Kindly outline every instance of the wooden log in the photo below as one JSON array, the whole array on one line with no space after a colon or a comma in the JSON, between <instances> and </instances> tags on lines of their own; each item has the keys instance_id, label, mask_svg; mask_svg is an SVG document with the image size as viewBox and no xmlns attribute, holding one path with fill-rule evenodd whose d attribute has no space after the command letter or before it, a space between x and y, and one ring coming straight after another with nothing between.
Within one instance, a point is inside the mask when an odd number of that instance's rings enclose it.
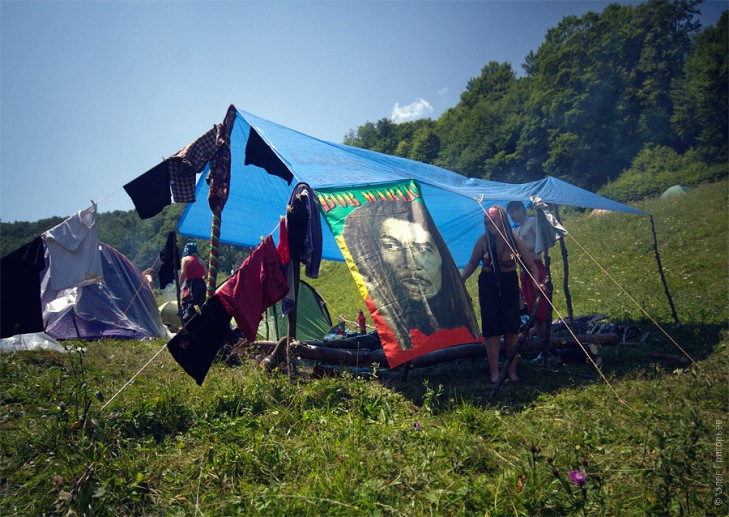
<instances>
[{"instance_id":1,"label":"wooden log","mask_svg":"<svg viewBox=\"0 0 729 517\"><path fill-rule=\"evenodd\" d=\"M277 342L268 342L272 346L267 347L268 355L259 363L259 367L265 371L268 372L274 369L282 361L285 356L285 352L284 348L287 342L287 336L285 336Z\"/></svg>"},{"instance_id":2,"label":"wooden log","mask_svg":"<svg viewBox=\"0 0 729 517\"><path fill-rule=\"evenodd\" d=\"M620 343L621 337L619 334L611 333L605 333L601 334L580 334L576 335L577 339L583 344L594 344L603 346L616 345ZM563 348L578 346L577 342L571 335L559 336L552 335L550 339L550 349ZM524 346L521 351L531 351L541 348L539 343L528 342Z\"/></svg>"},{"instance_id":3,"label":"wooden log","mask_svg":"<svg viewBox=\"0 0 729 517\"><path fill-rule=\"evenodd\" d=\"M349 348L338 348L334 346L336 341L325 344L316 342L302 343L294 341L290 352L301 358L320 361L325 363L352 366L364 366L376 364L382 367L389 367L384 352L381 348L376 349L364 348L355 349ZM483 343L472 343L449 347L432 352L416 358L411 361L410 367L427 367L446 362L468 358L479 358L486 357L486 349ZM249 344L259 347L264 354L268 354L272 356L262 368L267 369L273 368L283 358L279 356L282 344L272 341L257 341ZM620 345L620 334L595 334L593 335L576 335L583 345ZM572 336L552 336L550 342L550 349L574 347L579 346ZM527 351L533 351L541 348L541 343L528 342L521 347L520 352ZM273 353L278 344L278 353Z\"/></svg>"},{"instance_id":4,"label":"wooden log","mask_svg":"<svg viewBox=\"0 0 729 517\"><path fill-rule=\"evenodd\" d=\"M315 360L331 364L340 364L350 366L365 366L376 364L382 367L389 367L383 350L362 348L358 350L315 345L311 343L294 342L291 352L304 359ZM486 356L486 350L484 345L480 343L458 345L435 351L413 359L410 363L410 367L424 367L464 358L477 358ZM265 353L270 353L275 347L277 343L270 341L257 341L250 344L258 347Z\"/></svg>"},{"instance_id":5,"label":"wooden log","mask_svg":"<svg viewBox=\"0 0 729 517\"><path fill-rule=\"evenodd\" d=\"M434 351L416 358L411 361L411 366L416 367L425 367L430 366L444 362L467 358L477 358L486 356L486 348L484 344L480 343L457 345Z\"/></svg>"},{"instance_id":6,"label":"wooden log","mask_svg":"<svg viewBox=\"0 0 729 517\"><path fill-rule=\"evenodd\" d=\"M309 343L293 342L291 346L291 353L304 359L315 360L331 364L338 364L350 366L367 366L374 363L384 367L388 367L384 352L381 348L376 350L366 349L353 350L351 349L343 349L313 345ZM275 347L275 343L270 341L257 341L250 344L258 347L265 353L271 350Z\"/></svg>"},{"instance_id":7,"label":"wooden log","mask_svg":"<svg viewBox=\"0 0 729 517\"><path fill-rule=\"evenodd\" d=\"M687 357L675 354L667 354L663 353L651 352L650 357L662 359L666 359L673 360L681 362L689 362Z\"/></svg>"}]
</instances>

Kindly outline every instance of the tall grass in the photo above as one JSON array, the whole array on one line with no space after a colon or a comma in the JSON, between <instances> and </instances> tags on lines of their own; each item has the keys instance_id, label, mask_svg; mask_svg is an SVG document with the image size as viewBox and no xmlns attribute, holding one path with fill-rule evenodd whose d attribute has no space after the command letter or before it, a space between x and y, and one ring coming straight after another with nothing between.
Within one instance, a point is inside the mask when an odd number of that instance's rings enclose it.
<instances>
[{"instance_id":1,"label":"tall grass","mask_svg":"<svg viewBox=\"0 0 729 517\"><path fill-rule=\"evenodd\" d=\"M718 472L726 489L727 470L716 462L719 431L726 433L727 390L727 182L695 190L676 200L649 200L635 205L654 216L663 263L681 324L675 326L655 266L648 218L611 213L600 217L576 212L562 214L569 232L699 364L651 356L651 352L676 349L568 238L570 286L576 315L600 312L652 334L644 345L603 348L603 371L621 401L589 365L545 366L520 362L521 383L509 383L500 391L498 404L489 403L485 360L465 360L411 371L405 380L399 370L372 369L360 377L346 370L338 377L311 380L303 370L293 383L284 373L263 374L252 355L237 368L215 362L203 386L198 388L165 351L104 409L103 405L165 344L160 341L148 343L110 341L66 344L88 348L65 354L36 352L0 356L0 515L74 514L101 515L555 515L727 515L727 502L715 492ZM343 264L327 263L319 280L311 281L328 302L333 318L354 321L362 304ZM564 311L559 251L552 251L556 309Z\"/></svg>"}]
</instances>

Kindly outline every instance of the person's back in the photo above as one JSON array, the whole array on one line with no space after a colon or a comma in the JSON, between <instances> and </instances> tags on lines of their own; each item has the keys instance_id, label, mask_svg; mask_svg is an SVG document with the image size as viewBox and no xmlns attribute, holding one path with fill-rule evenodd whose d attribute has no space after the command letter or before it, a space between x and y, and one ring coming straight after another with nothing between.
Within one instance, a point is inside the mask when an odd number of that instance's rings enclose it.
<instances>
[{"instance_id":1,"label":"person's back","mask_svg":"<svg viewBox=\"0 0 729 517\"><path fill-rule=\"evenodd\" d=\"M536 217L528 215L522 203L520 202L512 202L508 204L507 213L513 221L519 225L516 231L518 236L524 241L531 254L532 259L540 259L539 254L535 253L536 241Z\"/></svg>"}]
</instances>

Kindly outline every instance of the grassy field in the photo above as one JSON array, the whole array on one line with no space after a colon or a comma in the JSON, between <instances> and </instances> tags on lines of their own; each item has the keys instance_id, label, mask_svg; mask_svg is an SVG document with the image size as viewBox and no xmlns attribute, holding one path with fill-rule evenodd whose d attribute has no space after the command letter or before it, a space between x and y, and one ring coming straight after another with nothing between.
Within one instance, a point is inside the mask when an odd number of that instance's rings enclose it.
<instances>
[{"instance_id":1,"label":"grassy field","mask_svg":"<svg viewBox=\"0 0 729 517\"><path fill-rule=\"evenodd\" d=\"M677 199L643 201L634 206L653 215L664 270L681 325L674 323L655 262L649 217L621 214L591 215L574 211L561 214L568 231L570 287L575 315L608 314L613 322L634 327L648 339L634 346L603 347L599 352L606 382L590 364L538 365L520 361L520 383L506 383L494 404L489 402L488 367L484 359L465 360L412 370L405 380L399 370L372 369L358 376L344 370L340 376L312 380L304 368L292 383L284 373L263 374L252 355L236 367L215 363L202 387L198 387L163 349L165 342L132 343L112 341L68 344L87 347L86 352L8 354L0 357L0 515L580 515L728 515L728 453L723 447L729 428L729 406L727 338L729 270L728 184L724 182L696 189ZM344 264L325 263L319 279L311 282L328 302L333 319L354 322L362 304ZM561 255L557 246L552 252L556 311L566 315ZM476 303L475 276L467 284ZM626 294L600 269L601 265L624 290ZM685 360L676 343L695 361Z\"/></svg>"}]
</instances>

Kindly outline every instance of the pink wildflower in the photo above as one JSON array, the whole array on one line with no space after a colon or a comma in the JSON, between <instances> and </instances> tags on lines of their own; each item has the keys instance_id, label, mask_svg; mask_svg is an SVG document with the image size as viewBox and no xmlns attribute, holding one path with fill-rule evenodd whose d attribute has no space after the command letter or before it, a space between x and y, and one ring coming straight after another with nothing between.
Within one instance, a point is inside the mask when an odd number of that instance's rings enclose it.
<instances>
[{"instance_id":1,"label":"pink wildflower","mask_svg":"<svg viewBox=\"0 0 729 517\"><path fill-rule=\"evenodd\" d=\"M580 470L574 470L569 472L569 477L572 482L576 486L580 487L585 485L587 481L587 477L588 477L586 473Z\"/></svg>"}]
</instances>

